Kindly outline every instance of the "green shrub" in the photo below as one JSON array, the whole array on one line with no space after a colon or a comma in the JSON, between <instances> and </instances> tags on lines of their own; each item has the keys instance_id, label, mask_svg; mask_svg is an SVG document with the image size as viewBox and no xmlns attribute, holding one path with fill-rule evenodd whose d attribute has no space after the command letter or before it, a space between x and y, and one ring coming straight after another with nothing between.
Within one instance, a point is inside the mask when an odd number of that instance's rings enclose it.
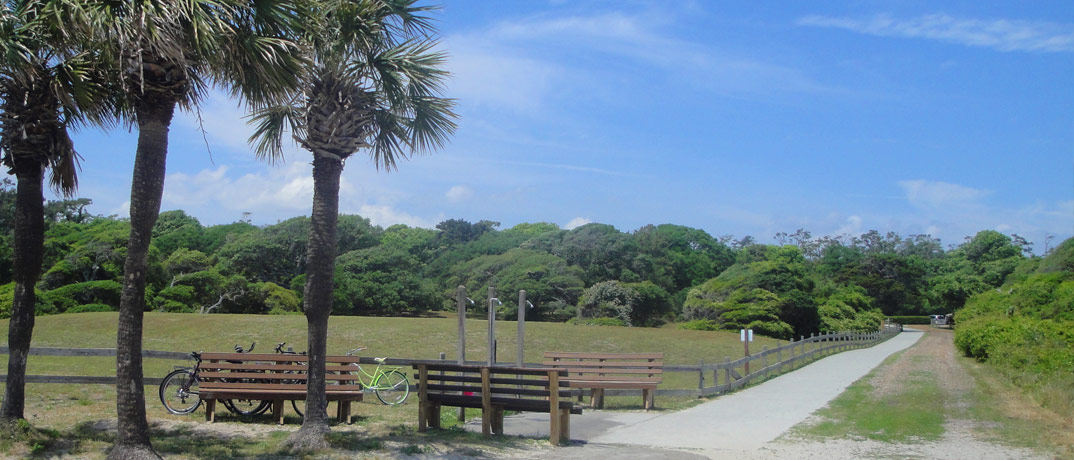
<instances>
[{"instance_id":1,"label":"green shrub","mask_svg":"<svg viewBox=\"0 0 1074 460\"><path fill-rule=\"evenodd\" d=\"M928 316L890 316L886 317L893 322L900 324L907 325L926 325L931 324L931 318Z\"/></svg>"},{"instance_id":2,"label":"green shrub","mask_svg":"<svg viewBox=\"0 0 1074 460\"><path fill-rule=\"evenodd\" d=\"M116 311L116 309L111 306L104 304L86 304L76 306L67 310L66 313L100 312L107 312Z\"/></svg>"},{"instance_id":3,"label":"green shrub","mask_svg":"<svg viewBox=\"0 0 1074 460\"><path fill-rule=\"evenodd\" d=\"M625 327L629 325L626 322L619 318L600 317L596 318L580 318L576 317L569 320L567 323L576 325L599 326L621 326Z\"/></svg>"},{"instance_id":4,"label":"green shrub","mask_svg":"<svg viewBox=\"0 0 1074 460\"><path fill-rule=\"evenodd\" d=\"M958 349L967 356L984 361L994 354L998 344L1011 341L1013 337L1017 335L1016 329L1019 327L1015 322L1003 315L979 316L966 321L958 321L955 338L955 344Z\"/></svg>"},{"instance_id":5,"label":"green shrub","mask_svg":"<svg viewBox=\"0 0 1074 460\"><path fill-rule=\"evenodd\" d=\"M719 330L719 325L715 321L708 319L698 319L681 323L679 326L680 329L692 330L711 331Z\"/></svg>"},{"instance_id":6,"label":"green shrub","mask_svg":"<svg viewBox=\"0 0 1074 460\"><path fill-rule=\"evenodd\" d=\"M37 310L37 314L48 314L65 312L80 305L93 304L103 304L118 308L121 296L122 286L118 282L111 280L103 280L99 281L92 281L67 285L42 293L39 297L40 301Z\"/></svg>"}]
</instances>

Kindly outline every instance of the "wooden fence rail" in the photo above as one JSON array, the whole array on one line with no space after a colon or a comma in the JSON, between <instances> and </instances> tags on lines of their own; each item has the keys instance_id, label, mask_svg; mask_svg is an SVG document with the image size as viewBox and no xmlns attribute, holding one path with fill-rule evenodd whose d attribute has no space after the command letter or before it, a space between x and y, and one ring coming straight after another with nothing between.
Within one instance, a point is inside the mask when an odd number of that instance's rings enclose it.
<instances>
[{"instance_id":1,"label":"wooden fence rail","mask_svg":"<svg viewBox=\"0 0 1074 460\"><path fill-rule=\"evenodd\" d=\"M655 395L706 397L729 392L747 385L753 381L796 369L828 354L875 345L897 334L902 329L897 324L878 332L870 333L839 332L801 338L771 349L765 347L758 353L732 361L728 356L722 362L702 363L695 365L664 364L664 372L679 372L696 374L698 378L697 388L657 389ZM103 384L115 384L115 376L80 376L26 375L26 383ZM116 349L44 348L31 348L29 354L41 356L85 356L108 357L116 355ZM142 350L143 358L178 360L193 360L189 353L151 350ZM388 358L384 364L392 366L410 366L416 363L443 363L443 354L441 359L422 359ZM641 394L641 390L609 390L604 391L606 396L636 396ZM144 385L159 385L163 377L145 377ZM360 364L377 364L373 357L359 357ZM10 353L8 347L0 345L0 356ZM487 361L466 361L467 364L485 365ZM541 367L541 363L526 363L525 367ZM6 375L0 375L0 382L6 382ZM514 366L514 363L503 363L502 366Z\"/></svg>"}]
</instances>

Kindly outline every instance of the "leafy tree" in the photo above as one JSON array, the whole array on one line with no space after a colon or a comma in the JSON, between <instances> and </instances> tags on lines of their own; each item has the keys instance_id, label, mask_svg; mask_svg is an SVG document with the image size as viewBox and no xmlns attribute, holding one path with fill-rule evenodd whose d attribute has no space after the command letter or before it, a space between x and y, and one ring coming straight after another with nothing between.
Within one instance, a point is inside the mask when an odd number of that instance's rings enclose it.
<instances>
[{"instance_id":1,"label":"leafy tree","mask_svg":"<svg viewBox=\"0 0 1074 460\"><path fill-rule=\"evenodd\" d=\"M753 252L746 263L737 263L716 277L689 291L683 307L683 317L687 320L707 319L717 322L723 329L738 329L744 325L783 338L817 332L819 325L817 307L811 295L814 287L812 279L807 278L805 260L796 246L781 247L767 246L745 248Z\"/></svg>"},{"instance_id":2,"label":"leafy tree","mask_svg":"<svg viewBox=\"0 0 1074 460\"><path fill-rule=\"evenodd\" d=\"M197 219L187 215L183 210L174 210L160 213L152 232L153 244L166 256L180 248L199 250L203 249L202 242L204 241L203 234L204 229Z\"/></svg>"},{"instance_id":3,"label":"leafy tree","mask_svg":"<svg viewBox=\"0 0 1074 460\"><path fill-rule=\"evenodd\" d=\"M327 447L324 436L327 431L324 358L326 350L327 322L332 306L338 206L339 181L344 161L362 148L368 148L375 166L393 169L397 160L413 152L424 153L441 146L455 129L452 101L439 96L447 72L443 70L444 54L435 51L430 20L422 14L431 7L417 6L413 0L314 0L309 17L320 20L301 35L309 64L295 73L301 83L294 93L254 113L256 151L271 158L280 158L283 133L287 127L295 140L313 154L314 195L303 301L308 322L310 363L306 415L301 429L287 440L294 449Z\"/></svg>"},{"instance_id":4,"label":"leafy tree","mask_svg":"<svg viewBox=\"0 0 1074 460\"><path fill-rule=\"evenodd\" d=\"M671 313L674 306L674 299L665 289L649 281L644 281L636 283L626 283L624 286L635 291L638 299L631 309L631 324L641 326L648 326L657 325L661 318Z\"/></svg>"},{"instance_id":5,"label":"leafy tree","mask_svg":"<svg viewBox=\"0 0 1074 460\"><path fill-rule=\"evenodd\" d=\"M634 307L639 301L638 292L615 281L605 281L596 284L586 290L579 300L578 305L578 313L580 318L615 318L630 326Z\"/></svg>"},{"instance_id":6,"label":"leafy tree","mask_svg":"<svg viewBox=\"0 0 1074 460\"><path fill-rule=\"evenodd\" d=\"M447 286L465 285L469 292L478 292L488 286L495 287L503 304L502 309L507 319L513 318L517 313L517 298L513 296L520 290L527 290L527 300L534 304L535 309L527 313L527 319L539 321L550 319L568 305L574 305L583 291L582 273L580 269L569 265L562 258L540 251L516 248L499 255L481 256L452 268Z\"/></svg>"}]
</instances>

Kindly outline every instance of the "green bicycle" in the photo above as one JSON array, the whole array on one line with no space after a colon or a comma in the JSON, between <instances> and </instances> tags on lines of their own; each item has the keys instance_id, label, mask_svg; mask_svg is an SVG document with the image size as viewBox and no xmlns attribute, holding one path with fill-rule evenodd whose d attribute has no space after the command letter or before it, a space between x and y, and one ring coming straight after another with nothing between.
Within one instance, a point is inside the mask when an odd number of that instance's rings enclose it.
<instances>
[{"instance_id":1,"label":"green bicycle","mask_svg":"<svg viewBox=\"0 0 1074 460\"><path fill-rule=\"evenodd\" d=\"M364 388L373 391L381 402L386 405L395 406L403 403L409 395L410 389L410 383L405 373L400 371L401 367L383 367L387 358L373 358L377 365L372 373L367 372L357 363L353 363L358 372L352 374L356 375ZM368 347L360 347L347 352L347 356L352 356Z\"/></svg>"}]
</instances>

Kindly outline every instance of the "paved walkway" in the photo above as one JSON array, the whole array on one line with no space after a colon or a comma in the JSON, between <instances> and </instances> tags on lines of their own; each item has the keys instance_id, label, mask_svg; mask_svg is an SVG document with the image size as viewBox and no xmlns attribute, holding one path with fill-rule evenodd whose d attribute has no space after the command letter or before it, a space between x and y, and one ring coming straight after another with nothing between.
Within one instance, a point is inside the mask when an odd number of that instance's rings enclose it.
<instances>
[{"instance_id":1,"label":"paved walkway","mask_svg":"<svg viewBox=\"0 0 1074 460\"><path fill-rule=\"evenodd\" d=\"M724 396L686 410L665 413L586 411L582 416L571 416L571 441L581 441L592 445L627 445L648 447L711 450L757 450L825 405L892 354L911 346L922 337L921 331L908 330L875 347L845 352L830 356L756 386ZM547 436L548 414L520 414L505 418L505 433L538 437Z\"/></svg>"}]
</instances>

